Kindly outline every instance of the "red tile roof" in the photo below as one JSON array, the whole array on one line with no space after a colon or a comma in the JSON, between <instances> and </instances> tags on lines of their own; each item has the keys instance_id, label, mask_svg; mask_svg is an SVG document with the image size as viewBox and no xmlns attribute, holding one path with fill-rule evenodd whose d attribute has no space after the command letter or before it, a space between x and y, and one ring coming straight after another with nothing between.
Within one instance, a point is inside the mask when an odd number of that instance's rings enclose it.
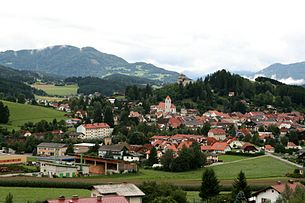
<instances>
[{"instance_id":1,"label":"red tile roof","mask_svg":"<svg viewBox=\"0 0 305 203\"><path fill-rule=\"evenodd\" d=\"M175 145L169 145L171 146L167 146L166 149L168 150L172 150L173 152L177 152L178 151Z\"/></svg>"},{"instance_id":2,"label":"red tile roof","mask_svg":"<svg viewBox=\"0 0 305 203\"><path fill-rule=\"evenodd\" d=\"M215 135L225 135L226 133L223 129L219 128L213 128L215 129L211 129L210 128L209 133L213 133Z\"/></svg>"},{"instance_id":3,"label":"red tile roof","mask_svg":"<svg viewBox=\"0 0 305 203\"><path fill-rule=\"evenodd\" d=\"M181 142L178 146L178 150L182 149L184 145L186 148L190 148L190 146L194 143L191 141L183 141L185 142Z\"/></svg>"},{"instance_id":4,"label":"red tile roof","mask_svg":"<svg viewBox=\"0 0 305 203\"><path fill-rule=\"evenodd\" d=\"M211 146L211 150L219 151L223 151L230 145L225 142L217 142L215 143Z\"/></svg>"},{"instance_id":5,"label":"red tile roof","mask_svg":"<svg viewBox=\"0 0 305 203\"><path fill-rule=\"evenodd\" d=\"M287 184L279 183L278 184L271 186L273 188L279 192L280 193L284 192L286 185ZM288 187L294 191L295 191L296 187L298 186L304 188L305 188L305 186L299 183L287 183Z\"/></svg>"},{"instance_id":6,"label":"red tile roof","mask_svg":"<svg viewBox=\"0 0 305 203\"><path fill-rule=\"evenodd\" d=\"M94 123L92 124L83 124L84 127L88 129L92 129L103 128L109 128L110 126L106 123Z\"/></svg>"},{"instance_id":7,"label":"red tile roof","mask_svg":"<svg viewBox=\"0 0 305 203\"><path fill-rule=\"evenodd\" d=\"M264 148L266 150L271 150L275 148L270 145L265 145Z\"/></svg>"},{"instance_id":8,"label":"red tile roof","mask_svg":"<svg viewBox=\"0 0 305 203\"><path fill-rule=\"evenodd\" d=\"M48 200L48 203L128 203L128 200L123 196L103 196L102 199L102 201L99 201L96 197L86 198L76 198L61 200Z\"/></svg>"},{"instance_id":9,"label":"red tile roof","mask_svg":"<svg viewBox=\"0 0 305 203\"><path fill-rule=\"evenodd\" d=\"M160 109L165 109L165 102L160 102L158 106L156 107ZM172 103L170 108L173 109L177 107L173 104Z\"/></svg>"},{"instance_id":10,"label":"red tile roof","mask_svg":"<svg viewBox=\"0 0 305 203\"><path fill-rule=\"evenodd\" d=\"M173 117L171 118L170 118L168 122L171 127L175 128L179 127L182 123L180 119L178 118Z\"/></svg>"},{"instance_id":11,"label":"red tile roof","mask_svg":"<svg viewBox=\"0 0 305 203\"><path fill-rule=\"evenodd\" d=\"M297 145L296 145L292 142L288 142L287 146L292 147L297 147Z\"/></svg>"}]
</instances>

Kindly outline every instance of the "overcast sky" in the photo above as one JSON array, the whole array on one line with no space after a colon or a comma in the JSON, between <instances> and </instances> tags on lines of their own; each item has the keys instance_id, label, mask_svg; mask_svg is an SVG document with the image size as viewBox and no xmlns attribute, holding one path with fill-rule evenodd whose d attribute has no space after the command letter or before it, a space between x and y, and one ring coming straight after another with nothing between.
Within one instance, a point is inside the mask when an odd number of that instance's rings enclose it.
<instances>
[{"instance_id":1,"label":"overcast sky","mask_svg":"<svg viewBox=\"0 0 305 203\"><path fill-rule=\"evenodd\" d=\"M91 46L103 52L118 55L130 62L141 61L150 62L161 67L179 72L186 71L198 72L202 74L212 72L218 69L257 71L275 62L288 63L305 61L305 21L305 1L255 0L213 0L209 1L195 0L107 0L86 0L81 1L73 0L10 0L1 2L0 11L0 51L39 48L55 45L72 45L80 47Z\"/></svg>"}]
</instances>

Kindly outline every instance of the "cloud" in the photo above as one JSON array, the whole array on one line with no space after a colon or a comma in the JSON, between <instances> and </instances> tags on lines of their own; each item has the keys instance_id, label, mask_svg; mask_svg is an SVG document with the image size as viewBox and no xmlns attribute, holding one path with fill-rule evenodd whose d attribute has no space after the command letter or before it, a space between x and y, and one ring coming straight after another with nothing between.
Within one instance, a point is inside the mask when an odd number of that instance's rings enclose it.
<instances>
[{"instance_id":1,"label":"cloud","mask_svg":"<svg viewBox=\"0 0 305 203\"><path fill-rule=\"evenodd\" d=\"M201 75L205 75L219 69L257 71L275 62L286 63L305 60L304 54L305 48L305 27L301 26L305 17L303 10L305 2L301 1L285 1L271 0L267 1L259 0L250 2L242 0L226 1L228 0L208 1L186 0L178 1L170 0L166 1L158 0L150 1L134 0L130 1L122 0L111 1L103 0L93 0L89 2L78 0L70 0L64 1L56 0L34 1L11 0L2 2L0 9L0 24L5 25L0 31L0 50L34 48L42 48L53 45L66 44L82 47L87 46L92 46L103 52L117 55L131 62L139 61L152 62L161 67L180 72L194 72Z\"/></svg>"}]
</instances>

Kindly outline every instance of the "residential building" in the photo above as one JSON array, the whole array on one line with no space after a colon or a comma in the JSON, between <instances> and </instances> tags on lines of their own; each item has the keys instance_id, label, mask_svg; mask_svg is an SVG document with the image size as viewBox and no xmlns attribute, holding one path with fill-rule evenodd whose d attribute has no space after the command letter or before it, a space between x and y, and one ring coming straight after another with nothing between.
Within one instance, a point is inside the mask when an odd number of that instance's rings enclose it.
<instances>
[{"instance_id":1,"label":"residential building","mask_svg":"<svg viewBox=\"0 0 305 203\"><path fill-rule=\"evenodd\" d=\"M208 137L212 137L219 141L222 141L226 139L226 134L225 130L224 130L220 128L213 128L215 129L210 129L208 133Z\"/></svg>"},{"instance_id":2,"label":"residential building","mask_svg":"<svg viewBox=\"0 0 305 203\"><path fill-rule=\"evenodd\" d=\"M116 184L100 185L92 186L91 191L91 197L96 197L100 195L105 196L103 195L115 194L120 196L124 196L128 201L130 203L142 203L142 197L146 195L135 185L130 183L123 183L121 184Z\"/></svg>"},{"instance_id":3,"label":"residential building","mask_svg":"<svg viewBox=\"0 0 305 203\"><path fill-rule=\"evenodd\" d=\"M273 147L270 145L266 145L265 144L264 149L266 152L274 153L274 147Z\"/></svg>"},{"instance_id":4,"label":"residential building","mask_svg":"<svg viewBox=\"0 0 305 203\"><path fill-rule=\"evenodd\" d=\"M42 156L64 156L67 148L67 146L66 144L58 143L39 143L41 144L37 145L37 155Z\"/></svg>"},{"instance_id":5,"label":"residential building","mask_svg":"<svg viewBox=\"0 0 305 203\"><path fill-rule=\"evenodd\" d=\"M229 144L225 142L216 142L211 146L210 151L214 151L216 153L221 153L223 154L229 151L231 151L231 148Z\"/></svg>"},{"instance_id":6,"label":"residential building","mask_svg":"<svg viewBox=\"0 0 305 203\"><path fill-rule=\"evenodd\" d=\"M111 127L106 123L94 123L92 124L83 124L77 127L76 132L83 134L79 137L82 139L92 139L103 138L111 135L113 131L113 128L109 128Z\"/></svg>"},{"instance_id":7,"label":"residential building","mask_svg":"<svg viewBox=\"0 0 305 203\"><path fill-rule=\"evenodd\" d=\"M117 159L121 159L122 161L124 154L125 156L128 152L128 149L126 144L117 144L113 145L106 145L100 146L99 151L99 153L98 153L100 157L104 158Z\"/></svg>"},{"instance_id":8,"label":"residential building","mask_svg":"<svg viewBox=\"0 0 305 203\"><path fill-rule=\"evenodd\" d=\"M270 203L275 203L276 201L281 195L285 190L286 185L293 191L295 191L296 187L302 187L304 188L305 186L300 183L296 182L289 181L287 184L284 184L279 181L274 185L270 186L262 190L255 192L251 198L250 197L250 202L261 203L269 202Z\"/></svg>"}]
</instances>

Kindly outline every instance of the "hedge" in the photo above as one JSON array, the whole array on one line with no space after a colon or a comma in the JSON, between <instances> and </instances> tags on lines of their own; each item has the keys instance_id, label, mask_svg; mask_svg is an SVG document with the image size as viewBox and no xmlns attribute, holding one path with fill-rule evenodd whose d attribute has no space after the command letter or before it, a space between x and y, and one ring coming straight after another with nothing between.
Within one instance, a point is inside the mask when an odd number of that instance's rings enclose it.
<instances>
[{"instance_id":1,"label":"hedge","mask_svg":"<svg viewBox=\"0 0 305 203\"><path fill-rule=\"evenodd\" d=\"M244 153L232 151L230 151L226 152L227 155L231 155L242 156L251 157L255 157L265 155L265 153L261 151L262 152L252 153Z\"/></svg>"}]
</instances>

